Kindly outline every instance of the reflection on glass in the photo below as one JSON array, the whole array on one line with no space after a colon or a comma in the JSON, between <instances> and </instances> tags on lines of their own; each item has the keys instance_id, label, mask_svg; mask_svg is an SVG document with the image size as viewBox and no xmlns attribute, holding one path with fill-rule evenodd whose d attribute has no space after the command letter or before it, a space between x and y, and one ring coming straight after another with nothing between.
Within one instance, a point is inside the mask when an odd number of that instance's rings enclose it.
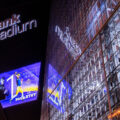
<instances>
[{"instance_id":1,"label":"reflection on glass","mask_svg":"<svg viewBox=\"0 0 120 120\"><path fill-rule=\"evenodd\" d=\"M72 94L72 90L69 84L64 80L58 85L58 87L57 85L60 81L62 77L58 74L56 70L49 64L48 73L48 88L47 93L48 91L48 102L49 102L58 109L62 112L66 111L65 110L64 103L63 105L63 100L66 96L70 99ZM56 85L57 87L57 88L55 89ZM53 91L54 89L54 92L51 91Z\"/></svg>"},{"instance_id":2,"label":"reflection on glass","mask_svg":"<svg viewBox=\"0 0 120 120\"><path fill-rule=\"evenodd\" d=\"M69 27L66 27L66 28L65 32L62 31L59 26L56 25L55 27L55 31L59 37L60 39L66 47L68 51L69 51L73 58L75 59L81 54L81 50L77 43L71 36L70 32Z\"/></svg>"}]
</instances>

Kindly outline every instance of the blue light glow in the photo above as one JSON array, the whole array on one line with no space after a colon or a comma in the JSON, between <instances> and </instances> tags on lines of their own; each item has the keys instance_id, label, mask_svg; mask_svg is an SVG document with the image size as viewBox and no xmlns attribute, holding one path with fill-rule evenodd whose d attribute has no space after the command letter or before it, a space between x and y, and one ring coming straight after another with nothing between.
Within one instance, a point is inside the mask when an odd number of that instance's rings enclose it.
<instances>
[{"instance_id":1,"label":"blue light glow","mask_svg":"<svg viewBox=\"0 0 120 120\"><path fill-rule=\"evenodd\" d=\"M3 90L4 95L5 93L5 99L0 101L3 107L4 108L20 104L27 102L32 101L37 99L38 83L39 81L40 67L41 63L37 63L30 65L14 70L0 74L0 84L1 89L3 88L1 87L2 85L4 89ZM2 82L3 81L5 82Z\"/></svg>"},{"instance_id":2,"label":"blue light glow","mask_svg":"<svg viewBox=\"0 0 120 120\"><path fill-rule=\"evenodd\" d=\"M64 80L61 82L52 94L51 93L54 89L55 87L59 82L62 78L57 72L51 65L49 65L48 72L48 91L47 89L48 93L49 98L48 96L48 102L54 106L63 113L65 110L65 106L63 102L63 100L66 96L69 100L70 99L72 94L72 90L69 84ZM67 92L68 89L68 94Z\"/></svg>"}]
</instances>

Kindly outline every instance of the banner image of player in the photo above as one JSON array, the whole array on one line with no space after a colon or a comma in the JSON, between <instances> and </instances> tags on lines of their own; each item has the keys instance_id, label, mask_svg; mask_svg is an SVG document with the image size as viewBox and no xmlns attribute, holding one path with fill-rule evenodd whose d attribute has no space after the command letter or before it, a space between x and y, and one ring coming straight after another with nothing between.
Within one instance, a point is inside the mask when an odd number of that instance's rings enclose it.
<instances>
[{"instance_id":1,"label":"banner image of player","mask_svg":"<svg viewBox=\"0 0 120 120\"><path fill-rule=\"evenodd\" d=\"M0 101L3 107L4 108L20 104L27 102L32 101L37 99L38 83L39 81L40 69L41 63L39 63L41 62L37 63L23 67L19 68L18 69L7 72L0 74L0 91L1 95L5 96L1 98L4 98L1 100Z\"/></svg>"}]
</instances>

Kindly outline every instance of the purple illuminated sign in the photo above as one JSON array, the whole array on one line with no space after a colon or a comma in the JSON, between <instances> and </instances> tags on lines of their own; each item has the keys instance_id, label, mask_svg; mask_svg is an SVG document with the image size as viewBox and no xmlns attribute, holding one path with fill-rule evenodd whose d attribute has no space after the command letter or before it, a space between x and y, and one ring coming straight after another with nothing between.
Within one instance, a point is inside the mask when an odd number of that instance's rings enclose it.
<instances>
[{"instance_id":1,"label":"purple illuminated sign","mask_svg":"<svg viewBox=\"0 0 120 120\"><path fill-rule=\"evenodd\" d=\"M39 80L40 70L41 63L37 63L30 65L7 72L0 74L0 91L3 91L4 96L5 94L5 99L4 99L0 101L3 107L4 108L27 102L32 101L37 99L38 84Z\"/></svg>"},{"instance_id":2,"label":"purple illuminated sign","mask_svg":"<svg viewBox=\"0 0 120 120\"><path fill-rule=\"evenodd\" d=\"M65 106L64 102L63 102L65 98L68 98L70 101L72 94L72 89L70 85L64 80L61 82L55 90L54 89L60 81L62 77L61 77L55 69L49 64L48 73L48 90L47 88L48 96L48 101L51 105L55 106L59 111L60 109L60 112L64 113L65 111ZM53 89L54 91L52 94Z\"/></svg>"}]
</instances>

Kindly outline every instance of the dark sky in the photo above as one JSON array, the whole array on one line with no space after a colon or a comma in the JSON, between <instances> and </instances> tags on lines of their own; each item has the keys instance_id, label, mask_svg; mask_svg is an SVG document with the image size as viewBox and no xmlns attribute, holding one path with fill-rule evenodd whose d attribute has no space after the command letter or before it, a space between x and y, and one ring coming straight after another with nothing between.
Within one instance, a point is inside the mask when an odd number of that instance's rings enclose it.
<instances>
[{"instance_id":1,"label":"dark sky","mask_svg":"<svg viewBox=\"0 0 120 120\"><path fill-rule=\"evenodd\" d=\"M5 7L0 8L0 21L4 21L5 19L12 18L10 17L14 14L20 14L21 16L21 24L31 20L35 18L38 22L38 27L34 29L30 30L29 30L26 32L5 40L1 41L0 42L0 73L6 71L32 63L38 61L42 60L44 55L45 43L47 40L48 22L49 11L48 10L49 4L41 1L41 3L34 1L36 2L23 2L23 0L20 2L15 2L15 0L12 0L12 2L9 1L8 4L6 3L7 6L6 7L4 3L3 6Z\"/></svg>"},{"instance_id":2,"label":"dark sky","mask_svg":"<svg viewBox=\"0 0 120 120\"><path fill-rule=\"evenodd\" d=\"M41 0L37 1L33 0L19 0L21 1L15 0L9 0L7 1L3 0L2 2L1 0L0 15L0 21L4 21L4 20L9 18L14 14L20 14L21 16L21 24L30 20L35 19L38 21L38 27L21 34L19 34L10 38L0 41L0 73L6 72L17 68L31 64L40 61L44 64L45 62L45 54L47 38L48 27L49 15L49 8L50 4L49 1ZM37 100L37 101L20 105L4 109L5 114L8 120L39 120L40 118L40 99ZM43 75L42 74L41 79L43 79ZM40 83L41 85L44 83Z\"/></svg>"}]
</instances>

